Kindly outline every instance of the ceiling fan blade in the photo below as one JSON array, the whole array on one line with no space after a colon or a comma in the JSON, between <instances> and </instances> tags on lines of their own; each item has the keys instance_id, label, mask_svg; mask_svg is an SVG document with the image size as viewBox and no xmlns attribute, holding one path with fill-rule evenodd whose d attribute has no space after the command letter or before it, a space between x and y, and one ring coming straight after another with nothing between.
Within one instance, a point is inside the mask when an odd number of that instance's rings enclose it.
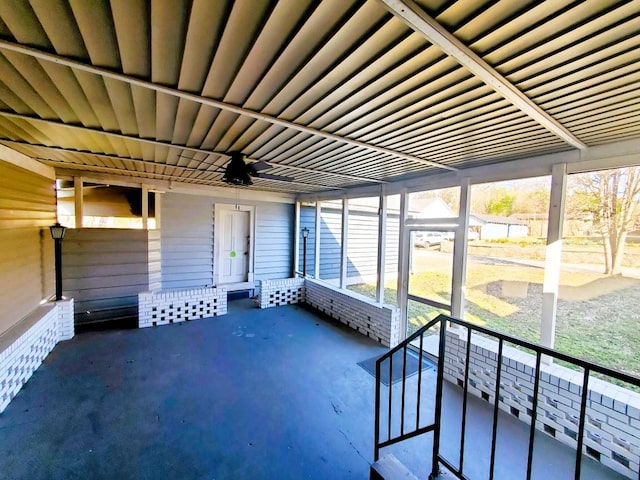
<instances>
[{"instance_id":1,"label":"ceiling fan blade","mask_svg":"<svg viewBox=\"0 0 640 480\"><path fill-rule=\"evenodd\" d=\"M259 172L260 171L269 169L273 168L273 166L264 161L260 160L252 163L251 164L251 165L255 171Z\"/></svg>"},{"instance_id":2,"label":"ceiling fan blade","mask_svg":"<svg viewBox=\"0 0 640 480\"><path fill-rule=\"evenodd\" d=\"M294 181L294 178L286 176L281 175L277 175L265 173L260 173L256 176L259 178L284 182L290 182Z\"/></svg>"}]
</instances>

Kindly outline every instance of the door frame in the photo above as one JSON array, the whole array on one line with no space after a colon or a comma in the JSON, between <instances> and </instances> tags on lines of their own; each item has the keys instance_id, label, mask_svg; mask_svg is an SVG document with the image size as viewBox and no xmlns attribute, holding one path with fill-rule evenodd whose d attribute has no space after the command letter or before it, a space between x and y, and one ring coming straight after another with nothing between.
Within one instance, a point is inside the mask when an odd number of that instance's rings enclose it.
<instances>
[{"instance_id":1,"label":"door frame","mask_svg":"<svg viewBox=\"0 0 640 480\"><path fill-rule=\"evenodd\" d=\"M220 277L218 267L220 263L219 259L220 251L219 239L221 238L221 223L215 220L220 217L222 211L242 211L249 212L249 254L248 265L247 282L254 282L255 232L255 206L249 205L228 204L222 203L214 203L214 244L213 248L214 270L214 283L216 286L221 285L225 285L218 282Z\"/></svg>"}]
</instances>

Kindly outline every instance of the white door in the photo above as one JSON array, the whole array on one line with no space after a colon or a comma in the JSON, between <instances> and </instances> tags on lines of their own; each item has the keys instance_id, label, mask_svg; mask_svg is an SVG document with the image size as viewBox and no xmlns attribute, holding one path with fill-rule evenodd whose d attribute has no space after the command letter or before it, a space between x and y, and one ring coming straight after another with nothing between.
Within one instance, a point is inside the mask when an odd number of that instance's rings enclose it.
<instances>
[{"instance_id":1,"label":"white door","mask_svg":"<svg viewBox=\"0 0 640 480\"><path fill-rule=\"evenodd\" d=\"M251 237L250 234L250 212L245 210L236 210L224 209L219 212L219 217L216 218L216 232L219 236L218 273L218 282L222 284L229 283L244 282L248 281L250 258Z\"/></svg>"}]
</instances>

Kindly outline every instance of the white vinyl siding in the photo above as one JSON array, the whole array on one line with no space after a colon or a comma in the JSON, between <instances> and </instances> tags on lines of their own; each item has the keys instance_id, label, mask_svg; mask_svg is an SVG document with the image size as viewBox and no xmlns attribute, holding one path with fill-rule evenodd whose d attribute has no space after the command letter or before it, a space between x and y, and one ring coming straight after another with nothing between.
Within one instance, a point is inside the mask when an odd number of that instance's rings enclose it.
<instances>
[{"instance_id":1,"label":"white vinyl siding","mask_svg":"<svg viewBox=\"0 0 640 480\"><path fill-rule=\"evenodd\" d=\"M254 268L256 280L282 279L290 277L292 273L293 232L294 206L290 204L270 203L266 203L257 205L256 212L256 231Z\"/></svg>"},{"instance_id":2,"label":"white vinyl siding","mask_svg":"<svg viewBox=\"0 0 640 480\"><path fill-rule=\"evenodd\" d=\"M214 204L213 199L209 197L168 193L161 196L162 207L161 234L162 289L166 290L201 287L213 285L213 250L214 234L213 226Z\"/></svg>"},{"instance_id":3,"label":"white vinyl siding","mask_svg":"<svg viewBox=\"0 0 640 480\"><path fill-rule=\"evenodd\" d=\"M377 257L378 215L370 212L361 212L350 210L347 271L348 283L360 282L363 278L376 283L374 278L377 273ZM331 209L323 207L321 215L320 278L326 280L337 280L340 276L341 239L339 238L342 222L341 217L342 211L338 209ZM398 252L398 231L399 217L397 213L387 215L386 253L385 272L394 275L396 271ZM307 274L314 276L315 212L315 207L303 207L300 211L300 228L308 227L310 231L307 241ZM301 238L299 245L300 269L302 269L303 243Z\"/></svg>"},{"instance_id":4,"label":"white vinyl siding","mask_svg":"<svg viewBox=\"0 0 640 480\"><path fill-rule=\"evenodd\" d=\"M54 275L53 244L48 227L55 222L55 210L56 206L54 181L6 162L0 160L0 334L6 331L37 307L43 299L49 298L55 292Z\"/></svg>"},{"instance_id":5,"label":"white vinyl siding","mask_svg":"<svg viewBox=\"0 0 640 480\"><path fill-rule=\"evenodd\" d=\"M203 287L214 284L214 212L216 203L232 203L230 199L199 196L183 194L168 193L162 195L161 243L162 273L162 290ZM292 266L293 216L294 208L292 204L269 202L259 202L242 200L242 205L251 205L256 207L254 249L254 277L256 281L266 279L287 278L291 276Z\"/></svg>"},{"instance_id":6,"label":"white vinyl siding","mask_svg":"<svg viewBox=\"0 0 640 480\"><path fill-rule=\"evenodd\" d=\"M84 229L68 229L63 244L63 296L74 298L75 324L79 324L133 317L137 316L137 294L149 289L149 242L147 230L86 228Z\"/></svg>"}]
</instances>

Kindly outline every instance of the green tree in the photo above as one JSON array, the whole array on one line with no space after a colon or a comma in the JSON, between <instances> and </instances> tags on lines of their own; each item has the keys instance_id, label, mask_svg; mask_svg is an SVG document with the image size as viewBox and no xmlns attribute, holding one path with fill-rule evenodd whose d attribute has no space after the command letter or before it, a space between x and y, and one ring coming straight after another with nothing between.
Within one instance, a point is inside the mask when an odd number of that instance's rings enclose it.
<instances>
[{"instance_id":1,"label":"green tree","mask_svg":"<svg viewBox=\"0 0 640 480\"><path fill-rule=\"evenodd\" d=\"M587 216L591 219L594 229L602 236L605 260L605 273L611 275L620 274L625 244L628 232L633 228L638 206L640 191L640 167L628 167L612 170L593 172L571 176L569 186L569 193L572 197L573 213L580 213Z\"/></svg>"},{"instance_id":2,"label":"green tree","mask_svg":"<svg viewBox=\"0 0 640 480\"><path fill-rule=\"evenodd\" d=\"M486 212L493 215L510 216L513 212L514 203L516 195L507 191L505 188L501 188L496 190L488 201L486 207Z\"/></svg>"}]
</instances>

